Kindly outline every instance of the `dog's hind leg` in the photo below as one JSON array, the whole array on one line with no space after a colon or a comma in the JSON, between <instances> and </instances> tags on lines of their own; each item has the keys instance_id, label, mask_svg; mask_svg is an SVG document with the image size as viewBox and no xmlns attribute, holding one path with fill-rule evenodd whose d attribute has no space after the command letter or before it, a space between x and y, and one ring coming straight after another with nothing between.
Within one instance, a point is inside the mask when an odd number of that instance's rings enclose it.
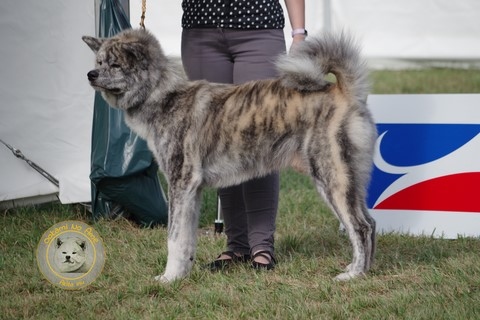
<instances>
[{"instance_id":1,"label":"dog's hind leg","mask_svg":"<svg viewBox=\"0 0 480 320\"><path fill-rule=\"evenodd\" d=\"M354 228L353 226L354 234L352 244L357 241L363 249L360 251L365 253L362 258L365 262L363 269L363 273L366 273L371 267L374 261L374 257L376 248L375 231L375 221L370 215L365 205L359 205L361 206L355 210L361 210L364 216L359 215L352 218L354 222ZM352 271L355 273L356 271L361 272L361 267L356 267L353 261L346 269L345 276L350 277L349 272ZM344 280L340 275L337 276L337 280ZM351 235L349 239L352 239Z\"/></svg>"},{"instance_id":2,"label":"dog's hind leg","mask_svg":"<svg viewBox=\"0 0 480 320\"><path fill-rule=\"evenodd\" d=\"M199 211L201 195L201 190L197 187L190 186L186 188L181 188L177 186L170 186L169 191L169 215L168 238L168 254L166 268L164 274L155 278L157 280L164 283L173 281L184 277L191 271L194 261L196 251L197 239L197 231L199 220Z\"/></svg>"},{"instance_id":3,"label":"dog's hind leg","mask_svg":"<svg viewBox=\"0 0 480 320\"><path fill-rule=\"evenodd\" d=\"M326 184L319 179L314 178L317 189L329 205L333 212L343 224L348 235L353 248L353 258L351 264L346 268L345 272L340 274L335 277L336 280L344 281L364 275L369 270L374 252L375 230L375 223L369 214L363 200L358 197L364 192L356 192L350 183L342 183L337 179ZM334 174L329 177L337 176Z\"/></svg>"},{"instance_id":4,"label":"dog's hind leg","mask_svg":"<svg viewBox=\"0 0 480 320\"><path fill-rule=\"evenodd\" d=\"M370 253L369 265L367 266L371 267L374 263L375 259L376 247L376 222L370 214L366 205L363 205L363 207L364 215L370 225L372 230L371 235L371 245L372 245Z\"/></svg>"},{"instance_id":5,"label":"dog's hind leg","mask_svg":"<svg viewBox=\"0 0 480 320\"><path fill-rule=\"evenodd\" d=\"M374 252L374 238L375 228L374 221L370 216L367 209L364 205L362 200L353 200L345 198L345 199L334 200L334 208L336 208L337 214L345 227L353 249L353 257L352 261L347 267L344 273L339 274L334 278L337 280L348 280L363 275L369 270Z\"/></svg>"}]
</instances>

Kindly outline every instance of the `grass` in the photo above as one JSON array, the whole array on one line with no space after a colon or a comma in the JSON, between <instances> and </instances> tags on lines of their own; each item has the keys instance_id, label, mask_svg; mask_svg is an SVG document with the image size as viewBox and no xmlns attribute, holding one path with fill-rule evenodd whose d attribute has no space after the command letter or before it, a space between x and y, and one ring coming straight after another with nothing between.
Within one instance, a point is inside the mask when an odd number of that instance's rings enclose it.
<instances>
[{"instance_id":1,"label":"grass","mask_svg":"<svg viewBox=\"0 0 480 320\"><path fill-rule=\"evenodd\" d=\"M427 94L434 93L480 93L480 70L447 69L437 68L436 69L422 70L383 71L378 71L372 72L373 93L380 94L406 94L423 93Z\"/></svg>"},{"instance_id":2,"label":"grass","mask_svg":"<svg viewBox=\"0 0 480 320\"><path fill-rule=\"evenodd\" d=\"M126 220L92 222L87 211L81 205L63 205L56 203L38 206L4 210L0 218L0 319L271 319L480 319L480 238L463 238L448 240L392 234L379 235L376 263L368 277L346 283L333 282L331 278L347 265L351 256L348 240L338 231L338 223L318 198L308 178L286 170L281 177L281 192L277 223L276 246L279 263L274 272L255 272L246 266L239 266L226 273L213 274L201 268L225 247L225 236L213 235L211 225L214 218L216 207L214 190L209 189L204 196L197 260L191 275L186 279L167 286L154 283L151 276L161 273L166 261L166 228L141 229ZM84 221L93 225L102 237L106 249L107 259L103 273L91 286L79 291L67 291L53 286L44 279L36 265L35 251L42 234L55 223L71 219ZM373 93L387 93L480 92L479 71L434 69L419 71L379 71L373 73Z\"/></svg>"}]
</instances>

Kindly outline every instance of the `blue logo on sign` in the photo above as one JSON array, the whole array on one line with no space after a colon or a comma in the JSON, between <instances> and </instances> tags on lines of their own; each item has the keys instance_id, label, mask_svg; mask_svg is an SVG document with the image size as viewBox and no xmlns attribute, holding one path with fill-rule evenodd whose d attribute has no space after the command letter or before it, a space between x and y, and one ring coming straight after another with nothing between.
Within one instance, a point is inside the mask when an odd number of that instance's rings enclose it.
<instances>
[{"instance_id":1,"label":"blue logo on sign","mask_svg":"<svg viewBox=\"0 0 480 320\"><path fill-rule=\"evenodd\" d=\"M377 124L378 136L372 178L369 189L367 203L369 208L374 209L444 210L451 211L480 211L480 205L474 203L478 197L471 198L480 183L480 125L474 124Z\"/></svg>"}]
</instances>

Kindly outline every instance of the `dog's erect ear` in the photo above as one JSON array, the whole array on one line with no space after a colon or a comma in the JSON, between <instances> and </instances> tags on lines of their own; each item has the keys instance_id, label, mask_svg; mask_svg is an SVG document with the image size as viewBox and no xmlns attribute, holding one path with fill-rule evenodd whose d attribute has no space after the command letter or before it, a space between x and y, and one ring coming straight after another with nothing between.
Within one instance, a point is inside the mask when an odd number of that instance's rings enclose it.
<instances>
[{"instance_id":1,"label":"dog's erect ear","mask_svg":"<svg viewBox=\"0 0 480 320\"><path fill-rule=\"evenodd\" d=\"M146 55L145 47L142 43L138 42L130 42L122 44L122 49L130 56L134 58L134 60L139 61L144 59Z\"/></svg>"},{"instance_id":2,"label":"dog's erect ear","mask_svg":"<svg viewBox=\"0 0 480 320\"><path fill-rule=\"evenodd\" d=\"M96 53L99 49L104 41L104 39L97 38L88 36L83 36L82 39L92 50L92 51Z\"/></svg>"},{"instance_id":3,"label":"dog's erect ear","mask_svg":"<svg viewBox=\"0 0 480 320\"><path fill-rule=\"evenodd\" d=\"M86 242L87 241L83 240L78 239L76 242L80 247L84 252L86 248Z\"/></svg>"},{"instance_id":4,"label":"dog's erect ear","mask_svg":"<svg viewBox=\"0 0 480 320\"><path fill-rule=\"evenodd\" d=\"M63 243L60 237L59 236L56 240L56 248L59 248L62 244Z\"/></svg>"}]
</instances>

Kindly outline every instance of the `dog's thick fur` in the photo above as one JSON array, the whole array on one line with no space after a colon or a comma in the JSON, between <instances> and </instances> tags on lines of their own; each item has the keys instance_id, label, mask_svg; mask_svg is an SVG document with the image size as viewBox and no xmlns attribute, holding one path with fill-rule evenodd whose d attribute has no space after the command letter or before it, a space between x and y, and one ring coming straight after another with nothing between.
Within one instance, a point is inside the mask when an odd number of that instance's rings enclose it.
<instances>
[{"instance_id":1,"label":"dog's thick fur","mask_svg":"<svg viewBox=\"0 0 480 320\"><path fill-rule=\"evenodd\" d=\"M111 106L124 110L127 124L138 134L146 140L169 184L168 258L164 274L156 278L165 283L186 276L192 268L196 250L200 195L203 186L226 187L291 166L300 167L312 177L318 191L345 227L353 247L353 261L336 279L345 280L362 275L371 267L375 249L375 222L369 214L365 203L366 187L369 181L376 129L366 105L368 91L367 70L352 39L344 34L336 36L326 34L306 41L278 60L279 79L254 81L239 85L216 84L203 81L188 81L179 67L165 56L157 40L146 30L127 30L110 39L82 38L96 54L96 68L87 74L91 86L100 92ZM325 81L325 75L331 72L336 76L336 84Z\"/></svg>"}]
</instances>

